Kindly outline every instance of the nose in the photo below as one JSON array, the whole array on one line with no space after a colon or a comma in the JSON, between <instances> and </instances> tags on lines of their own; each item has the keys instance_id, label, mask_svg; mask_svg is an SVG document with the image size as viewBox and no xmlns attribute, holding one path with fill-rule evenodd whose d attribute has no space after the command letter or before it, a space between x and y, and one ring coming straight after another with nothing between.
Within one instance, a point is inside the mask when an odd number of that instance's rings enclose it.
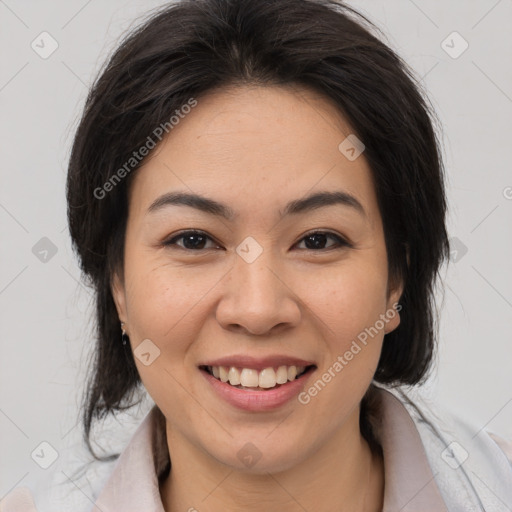
<instances>
[{"instance_id":1,"label":"nose","mask_svg":"<svg viewBox=\"0 0 512 512\"><path fill-rule=\"evenodd\" d=\"M265 251L253 262L249 263L239 256L235 254L235 263L224 281L223 294L216 311L217 322L225 329L255 335L268 335L298 325L301 318L301 312L300 303L297 296L293 291L293 283L289 283L282 268L275 261L269 251Z\"/></svg>"}]
</instances>

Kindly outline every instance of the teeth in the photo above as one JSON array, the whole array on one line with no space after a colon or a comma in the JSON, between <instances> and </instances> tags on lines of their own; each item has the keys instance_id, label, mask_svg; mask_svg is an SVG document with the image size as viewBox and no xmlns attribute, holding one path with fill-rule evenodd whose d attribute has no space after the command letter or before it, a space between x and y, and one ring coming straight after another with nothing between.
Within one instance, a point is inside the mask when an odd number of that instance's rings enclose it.
<instances>
[{"instance_id":1,"label":"teeth","mask_svg":"<svg viewBox=\"0 0 512 512\"><path fill-rule=\"evenodd\" d=\"M212 373L214 377L233 386L242 386L248 388L258 388L268 389L273 388L277 385L285 384L286 382L294 380L304 372L305 366L286 366L282 365L275 369L271 367L266 368L259 372L255 369L218 366L208 367L208 370Z\"/></svg>"},{"instance_id":2,"label":"teeth","mask_svg":"<svg viewBox=\"0 0 512 512\"><path fill-rule=\"evenodd\" d=\"M240 377L240 372L235 367L231 367L228 374L229 382L233 386L241 384Z\"/></svg>"},{"instance_id":3,"label":"teeth","mask_svg":"<svg viewBox=\"0 0 512 512\"><path fill-rule=\"evenodd\" d=\"M259 380L258 373L256 370L244 368L240 374L240 384L245 387L257 387Z\"/></svg>"},{"instance_id":4,"label":"teeth","mask_svg":"<svg viewBox=\"0 0 512 512\"><path fill-rule=\"evenodd\" d=\"M259 373L259 387L264 388L271 388L276 386L277 382L276 374L273 368L266 368Z\"/></svg>"},{"instance_id":5,"label":"teeth","mask_svg":"<svg viewBox=\"0 0 512 512\"><path fill-rule=\"evenodd\" d=\"M285 384L288 380L288 371L286 366L280 366L277 371L276 376L276 380L278 384Z\"/></svg>"},{"instance_id":6,"label":"teeth","mask_svg":"<svg viewBox=\"0 0 512 512\"><path fill-rule=\"evenodd\" d=\"M213 367L214 369L217 368L219 373L220 379L224 383L228 381L228 377L229 377L228 373L228 369L226 367L220 366L222 367ZM215 370L213 370L214 375L215 377Z\"/></svg>"}]
</instances>

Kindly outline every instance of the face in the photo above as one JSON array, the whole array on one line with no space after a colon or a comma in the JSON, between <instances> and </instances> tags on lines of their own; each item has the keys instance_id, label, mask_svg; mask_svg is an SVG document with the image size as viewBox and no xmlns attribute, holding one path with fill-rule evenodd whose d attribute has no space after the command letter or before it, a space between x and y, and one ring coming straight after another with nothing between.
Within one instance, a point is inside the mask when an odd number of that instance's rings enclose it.
<instances>
[{"instance_id":1,"label":"face","mask_svg":"<svg viewBox=\"0 0 512 512\"><path fill-rule=\"evenodd\" d=\"M242 87L209 92L174 128L135 175L130 188L123 275L114 279L113 292L121 321L125 322L142 382L167 419L168 438L178 440L208 459L252 471L279 471L303 462L341 433L358 432L359 403L376 371L384 334L398 327L399 315L393 308L402 290L390 286L383 228L369 166L362 154L354 159L354 152L338 147L352 131L330 101L306 89L267 87ZM239 389L209 374L202 365L246 368L244 383L272 385L272 379L289 372L292 380L273 388ZM187 200L177 200L177 194L194 194L223 205ZM308 371L294 380L292 366L305 366ZM245 455L262 457L252 468ZM316 200L310 198L320 193L333 194ZM236 384L237 372L228 374Z\"/></svg>"}]
</instances>

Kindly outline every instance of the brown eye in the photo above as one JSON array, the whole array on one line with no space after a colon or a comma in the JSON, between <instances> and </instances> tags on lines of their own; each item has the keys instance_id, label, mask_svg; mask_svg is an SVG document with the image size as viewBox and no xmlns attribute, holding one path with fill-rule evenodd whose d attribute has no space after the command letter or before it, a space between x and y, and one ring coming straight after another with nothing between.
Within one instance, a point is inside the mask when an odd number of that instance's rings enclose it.
<instances>
[{"instance_id":1,"label":"brown eye","mask_svg":"<svg viewBox=\"0 0 512 512\"><path fill-rule=\"evenodd\" d=\"M162 245L167 246L177 246L182 248L186 250L197 251L213 248L214 247L206 247L208 241L214 241L204 233L199 231L185 231L167 241ZM182 243L176 243L182 240Z\"/></svg>"},{"instance_id":2,"label":"brown eye","mask_svg":"<svg viewBox=\"0 0 512 512\"><path fill-rule=\"evenodd\" d=\"M305 250L326 250L335 248L340 247L350 246L350 244L344 239L337 235L326 232L319 231L310 233L304 237L301 241L305 241ZM328 239L335 240L336 244L326 247L324 246L328 243Z\"/></svg>"},{"instance_id":3,"label":"brown eye","mask_svg":"<svg viewBox=\"0 0 512 512\"><path fill-rule=\"evenodd\" d=\"M163 243L165 247L175 246L187 250L196 252L219 247L206 233L195 230L184 231ZM305 242L305 247L301 249L317 251L328 250L343 247L351 247L350 243L340 236L327 232L317 231L308 234L302 238L301 243ZM334 240L334 244L328 245L329 239ZM214 244L208 247L207 245L210 241Z\"/></svg>"}]
</instances>

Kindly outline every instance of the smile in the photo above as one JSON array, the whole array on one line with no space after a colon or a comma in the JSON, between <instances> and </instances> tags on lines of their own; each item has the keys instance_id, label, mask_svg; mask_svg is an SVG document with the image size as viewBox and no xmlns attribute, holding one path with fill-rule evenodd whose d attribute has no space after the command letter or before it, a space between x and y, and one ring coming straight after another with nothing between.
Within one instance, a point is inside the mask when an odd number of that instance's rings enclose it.
<instances>
[{"instance_id":1,"label":"smile","mask_svg":"<svg viewBox=\"0 0 512 512\"><path fill-rule=\"evenodd\" d=\"M301 366L291 365L282 365L275 367L268 366L259 370L252 368L243 368L231 366L222 366L203 365L199 367L200 373L206 381L209 394L213 391L214 400L218 399L240 410L252 412L263 412L275 410L292 402L306 386L307 382L316 369L316 365Z\"/></svg>"},{"instance_id":2,"label":"smile","mask_svg":"<svg viewBox=\"0 0 512 512\"><path fill-rule=\"evenodd\" d=\"M260 371L250 368L243 368L220 366L202 366L201 368L217 379L239 389L261 391L275 388L292 381L298 378L308 371L314 364L307 367L291 365L291 366L282 365L278 367L268 367Z\"/></svg>"}]
</instances>

